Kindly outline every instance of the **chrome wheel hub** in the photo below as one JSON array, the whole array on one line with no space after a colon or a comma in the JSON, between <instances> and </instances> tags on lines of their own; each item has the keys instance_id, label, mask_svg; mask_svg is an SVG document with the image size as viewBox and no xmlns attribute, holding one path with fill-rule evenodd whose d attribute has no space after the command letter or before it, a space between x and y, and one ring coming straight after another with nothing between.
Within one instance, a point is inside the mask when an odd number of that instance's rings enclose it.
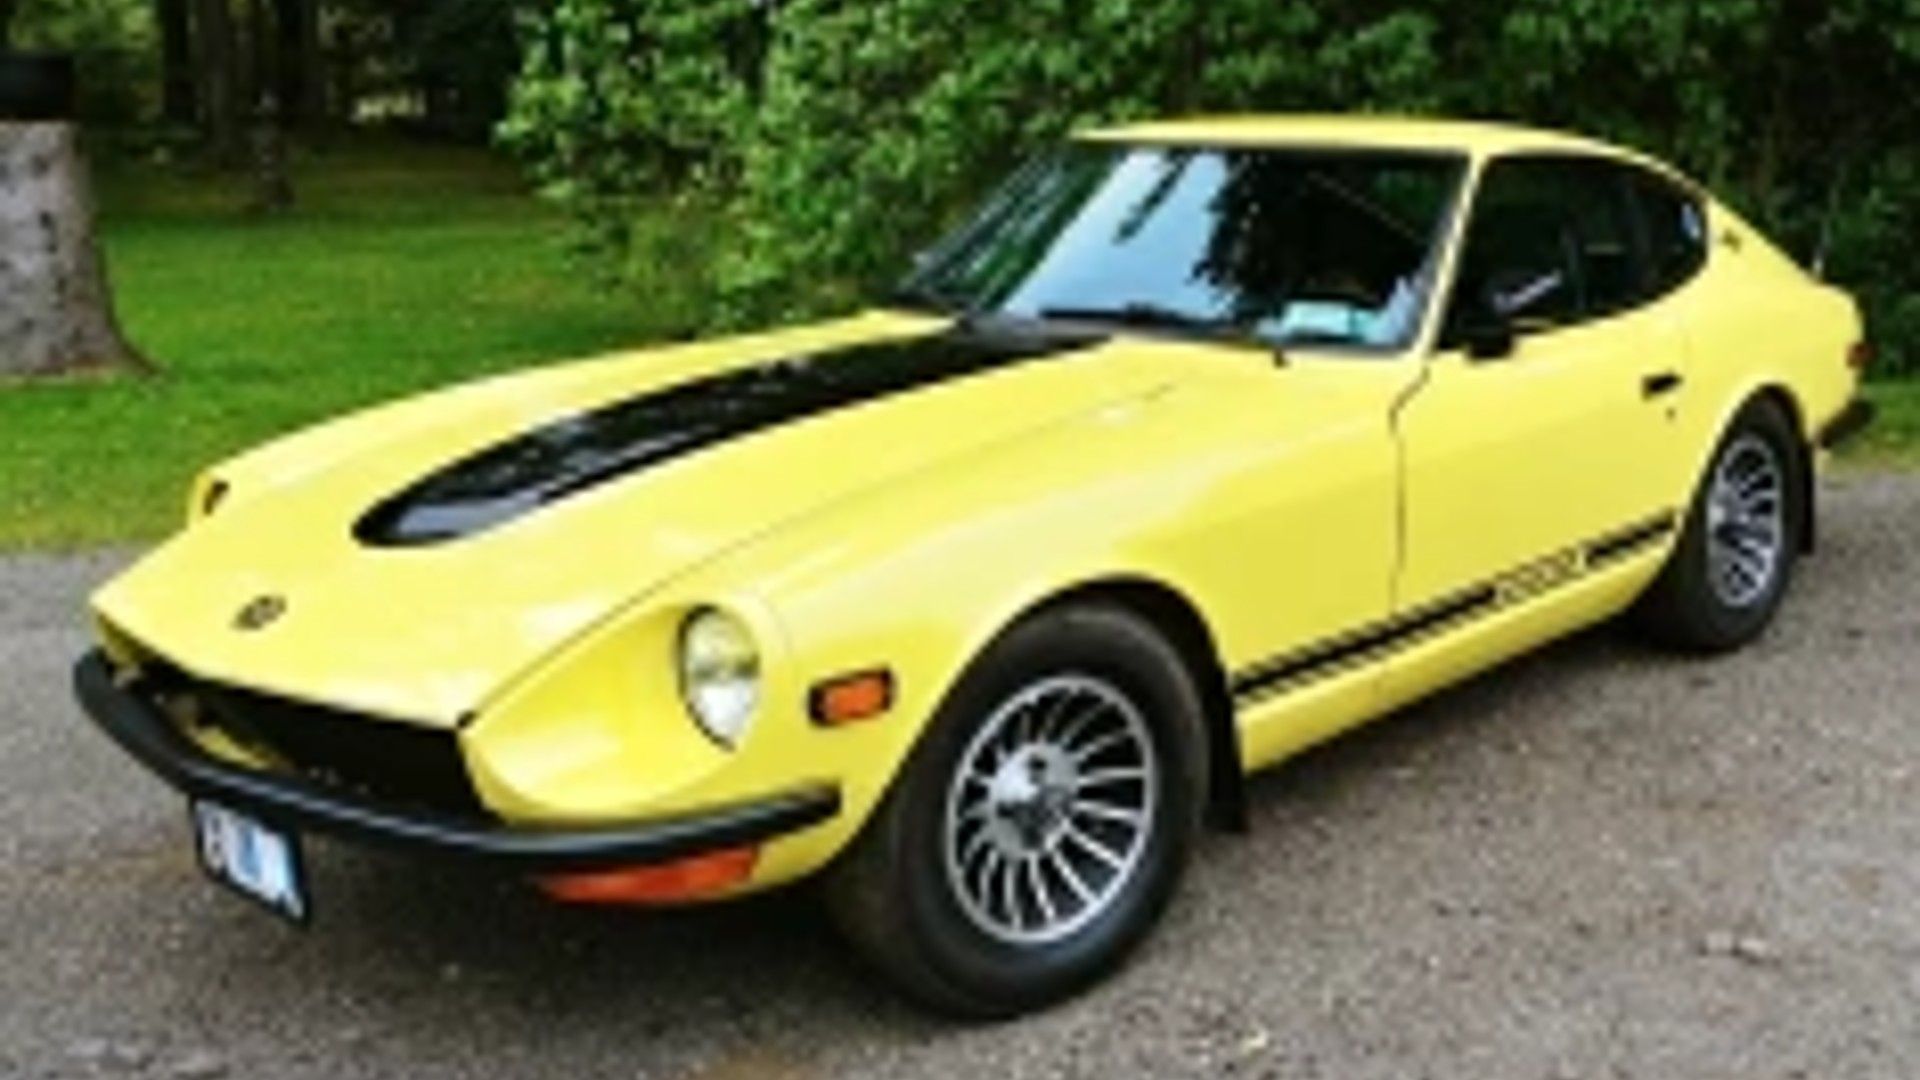
<instances>
[{"instance_id":1,"label":"chrome wheel hub","mask_svg":"<svg viewBox=\"0 0 1920 1080\"><path fill-rule=\"evenodd\" d=\"M1764 440L1751 434L1738 437L1724 452L1714 470L1706 508L1708 577L1717 598L1729 607L1746 608L1762 602L1772 590L1783 560L1785 537L1784 471L1775 449Z\"/></svg>"},{"instance_id":2,"label":"chrome wheel hub","mask_svg":"<svg viewBox=\"0 0 1920 1080\"><path fill-rule=\"evenodd\" d=\"M1146 721L1129 698L1108 682L1085 675L1054 676L1024 689L994 710L965 750L948 796L944 842L948 883L971 923L997 940L1021 944L1045 943L1070 935L1110 908L1135 874L1153 827L1159 764Z\"/></svg>"},{"instance_id":3,"label":"chrome wheel hub","mask_svg":"<svg viewBox=\"0 0 1920 1080\"><path fill-rule=\"evenodd\" d=\"M988 782L987 840L1006 857L1038 856L1058 841L1060 832L1067 826L1079 773L1075 760L1057 746L1032 744L1007 755Z\"/></svg>"}]
</instances>

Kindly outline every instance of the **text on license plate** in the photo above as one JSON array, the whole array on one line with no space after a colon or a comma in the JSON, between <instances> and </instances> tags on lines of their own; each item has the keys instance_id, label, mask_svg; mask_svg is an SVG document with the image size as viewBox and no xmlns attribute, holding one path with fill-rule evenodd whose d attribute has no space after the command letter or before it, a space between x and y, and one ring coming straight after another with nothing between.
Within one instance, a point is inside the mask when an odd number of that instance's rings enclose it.
<instances>
[{"instance_id":1,"label":"text on license plate","mask_svg":"<svg viewBox=\"0 0 1920 1080\"><path fill-rule=\"evenodd\" d=\"M201 864L213 877L295 921L304 921L309 912L296 836L262 823L246 815L211 802L194 801L191 808L197 837L197 846Z\"/></svg>"}]
</instances>

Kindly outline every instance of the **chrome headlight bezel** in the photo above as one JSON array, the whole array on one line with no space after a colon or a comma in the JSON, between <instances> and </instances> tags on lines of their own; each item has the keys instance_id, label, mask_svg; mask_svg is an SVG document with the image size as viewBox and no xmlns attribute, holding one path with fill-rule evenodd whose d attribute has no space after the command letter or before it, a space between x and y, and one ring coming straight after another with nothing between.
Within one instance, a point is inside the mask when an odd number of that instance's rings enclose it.
<instances>
[{"instance_id":1,"label":"chrome headlight bezel","mask_svg":"<svg viewBox=\"0 0 1920 1080\"><path fill-rule=\"evenodd\" d=\"M718 607L706 606L693 609L682 621L678 635L675 660L682 701L697 726L710 738L728 750L737 747L749 731L762 697L761 651L747 622Z\"/></svg>"}]
</instances>

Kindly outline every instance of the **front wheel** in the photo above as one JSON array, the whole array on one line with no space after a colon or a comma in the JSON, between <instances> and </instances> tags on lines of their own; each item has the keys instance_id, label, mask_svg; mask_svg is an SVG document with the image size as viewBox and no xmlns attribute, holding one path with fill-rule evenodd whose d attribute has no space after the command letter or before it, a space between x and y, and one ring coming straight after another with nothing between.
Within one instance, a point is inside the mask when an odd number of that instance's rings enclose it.
<instances>
[{"instance_id":1,"label":"front wheel","mask_svg":"<svg viewBox=\"0 0 1920 1080\"><path fill-rule=\"evenodd\" d=\"M1669 562L1636 608L1636 621L1653 639L1675 648L1705 652L1728 651L1750 642L1766 628L1784 597L1801 544L1806 463L1799 435L1787 414L1771 400L1759 399L1742 408L1716 448Z\"/></svg>"},{"instance_id":2,"label":"front wheel","mask_svg":"<svg viewBox=\"0 0 1920 1080\"><path fill-rule=\"evenodd\" d=\"M1199 823L1206 758L1199 697L1177 653L1147 624L1120 608L1093 603L1048 611L1011 629L975 662L940 709L887 798L827 881L829 905L843 931L873 962L915 996L940 1010L968 1016L1003 1016L1035 1008L1073 993L1120 962L1156 920L1176 885Z\"/></svg>"}]
</instances>

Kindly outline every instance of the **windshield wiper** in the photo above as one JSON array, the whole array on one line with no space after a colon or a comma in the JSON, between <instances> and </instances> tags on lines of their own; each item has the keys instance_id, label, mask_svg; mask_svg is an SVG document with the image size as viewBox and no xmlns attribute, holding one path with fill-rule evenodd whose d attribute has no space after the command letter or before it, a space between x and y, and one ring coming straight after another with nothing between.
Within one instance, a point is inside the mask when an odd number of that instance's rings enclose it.
<instances>
[{"instance_id":1,"label":"windshield wiper","mask_svg":"<svg viewBox=\"0 0 1920 1080\"><path fill-rule=\"evenodd\" d=\"M1069 306L1043 307L1038 313L1042 319L1107 322L1129 326L1156 327L1195 330L1215 330L1229 325L1218 320L1204 318L1159 305L1145 302L1135 302L1115 307Z\"/></svg>"},{"instance_id":2,"label":"windshield wiper","mask_svg":"<svg viewBox=\"0 0 1920 1080\"><path fill-rule=\"evenodd\" d=\"M928 283L921 281L909 281L895 287L887 294L887 302L914 310L950 315L963 313L964 305L956 298Z\"/></svg>"},{"instance_id":3,"label":"windshield wiper","mask_svg":"<svg viewBox=\"0 0 1920 1080\"><path fill-rule=\"evenodd\" d=\"M1080 322L1097 322L1129 327L1169 330L1211 339L1238 342L1270 349L1275 346L1241 325L1225 320L1194 315L1150 302L1134 302L1110 308L1071 306L1044 307L1037 313L1041 319Z\"/></svg>"}]
</instances>

